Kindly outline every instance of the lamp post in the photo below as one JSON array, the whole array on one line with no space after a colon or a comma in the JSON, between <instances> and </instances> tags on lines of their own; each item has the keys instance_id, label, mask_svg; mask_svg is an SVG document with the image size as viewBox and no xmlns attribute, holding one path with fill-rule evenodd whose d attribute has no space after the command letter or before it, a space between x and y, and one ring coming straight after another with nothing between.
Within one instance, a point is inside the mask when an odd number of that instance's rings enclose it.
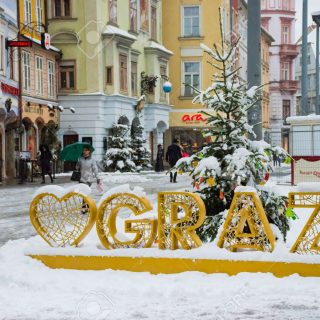
<instances>
[{"instance_id":1,"label":"lamp post","mask_svg":"<svg viewBox=\"0 0 320 320\"><path fill-rule=\"evenodd\" d=\"M261 5L260 1L252 0L248 0L248 36L247 40L248 54L248 61L251 61L248 64L248 87L257 86L261 86L261 18ZM257 102L254 107L249 110L247 116L249 124L253 126L253 130L256 136L255 140L263 140L262 131L262 116L261 103Z\"/></svg>"},{"instance_id":2,"label":"lamp post","mask_svg":"<svg viewBox=\"0 0 320 320\"><path fill-rule=\"evenodd\" d=\"M317 27L316 38L316 114L320 114L319 95L319 38L320 20L320 11L312 13L312 18L314 22L315 22Z\"/></svg>"},{"instance_id":3,"label":"lamp post","mask_svg":"<svg viewBox=\"0 0 320 320\"><path fill-rule=\"evenodd\" d=\"M308 63L308 51L307 53L308 45L307 41L308 33L308 0L303 0L303 13L302 34L302 69L301 90L301 115L308 115L309 113L308 96L308 90L307 86L308 80L307 61Z\"/></svg>"}]
</instances>

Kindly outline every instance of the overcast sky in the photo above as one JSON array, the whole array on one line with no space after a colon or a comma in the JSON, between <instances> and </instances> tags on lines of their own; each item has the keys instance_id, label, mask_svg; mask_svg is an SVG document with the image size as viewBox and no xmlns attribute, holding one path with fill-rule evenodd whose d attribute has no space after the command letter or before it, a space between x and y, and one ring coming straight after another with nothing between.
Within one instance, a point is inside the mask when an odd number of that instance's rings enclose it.
<instances>
[{"instance_id":1,"label":"overcast sky","mask_svg":"<svg viewBox=\"0 0 320 320\"><path fill-rule=\"evenodd\" d=\"M303 0L295 0L296 2L296 41L302 34L302 8ZM313 12L320 11L320 0L308 0L308 13L309 11L308 18L308 25L312 24L312 20L311 13ZM316 30L315 30L309 35L308 40L309 41L313 42L315 45L316 37Z\"/></svg>"}]
</instances>

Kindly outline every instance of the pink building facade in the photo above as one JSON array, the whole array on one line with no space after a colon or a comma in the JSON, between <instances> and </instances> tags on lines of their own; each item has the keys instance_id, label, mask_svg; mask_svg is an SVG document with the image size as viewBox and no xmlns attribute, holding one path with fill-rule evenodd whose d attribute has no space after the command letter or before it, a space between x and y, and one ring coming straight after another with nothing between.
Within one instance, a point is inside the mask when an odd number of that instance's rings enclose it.
<instances>
[{"instance_id":1,"label":"pink building facade","mask_svg":"<svg viewBox=\"0 0 320 320\"><path fill-rule=\"evenodd\" d=\"M262 0L261 5L262 25L272 36L275 40L270 48L270 81L272 82L270 86L270 111L271 143L283 147L289 151L290 127L285 120L288 116L292 116L296 114L296 94L298 87L298 83L295 79L295 60L298 55L298 48L295 44L295 0Z\"/></svg>"}]
</instances>

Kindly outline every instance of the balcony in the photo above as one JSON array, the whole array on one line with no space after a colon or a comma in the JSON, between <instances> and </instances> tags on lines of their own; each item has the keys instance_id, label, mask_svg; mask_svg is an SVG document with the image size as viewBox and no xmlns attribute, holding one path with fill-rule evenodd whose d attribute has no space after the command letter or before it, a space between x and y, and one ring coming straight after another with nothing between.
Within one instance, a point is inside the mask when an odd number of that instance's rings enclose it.
<instances>
[{"instance_id":1,"label":"balcony","mask_svg":"<svg viewBox=\"0 0 320 320\"><path fill-rule=\"evenodd\" d=\"M279 89L281 90L295 92L298 90L299 86L299 82L294 80L282 80L280 81L279 82Z\"/></svg>"},{"instance_id":2,"label":"balcony","mask_svg":"<svg viewBox=\"0 0 320 320\"><path fill-rule=\"evenodd\" d=\"M281 44L280 47L280 56L289 56L293 58L297 57L299 53L299 50L297 46L292 44Z\"/></svg>"}]
</instances>

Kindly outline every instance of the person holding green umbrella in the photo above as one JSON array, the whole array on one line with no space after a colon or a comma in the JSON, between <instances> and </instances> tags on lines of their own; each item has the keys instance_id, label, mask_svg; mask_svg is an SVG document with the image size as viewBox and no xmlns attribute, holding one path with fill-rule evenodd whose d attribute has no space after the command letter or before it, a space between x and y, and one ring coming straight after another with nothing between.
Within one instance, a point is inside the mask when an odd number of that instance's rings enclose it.
<instances>
[{"instance_id":1,"label":"person holding green umbrella","mask_svg":"<svg viewBox=\"0 0 320 320\"><path fill-rule=\"evenodd\" d=\"M83 148L82 156L80 156L76 165L76 170L80 171L81 176L80 179L80 183L83 183L89 185L87 186L91 186L94 181L96 180L98 185L100 185L100 180L99 173L97 165L96 160L92 158L91 154L91 150L94 149L89 145L84 145Z\"/></svg>"}]
</instances>

